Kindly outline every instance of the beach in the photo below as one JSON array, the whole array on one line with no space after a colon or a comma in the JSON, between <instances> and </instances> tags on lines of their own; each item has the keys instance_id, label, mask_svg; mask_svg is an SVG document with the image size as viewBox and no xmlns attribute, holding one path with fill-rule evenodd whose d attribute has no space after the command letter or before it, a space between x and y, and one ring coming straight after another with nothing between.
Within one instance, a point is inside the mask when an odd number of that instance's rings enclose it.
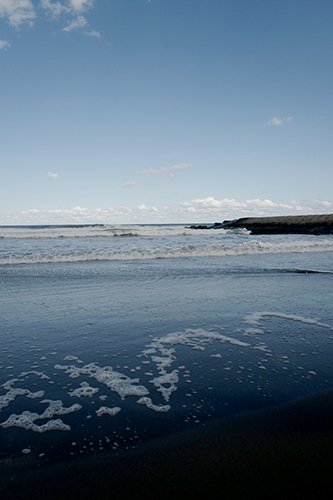
<instances>
[{"instance_id":1,"label":"beach","mask_svg":"<svg viewBox=\"0 0 333 500\"><path fill-rule=\"evenodd\" d=\"M2 353L0 376L1 489L5 498L69 498L106 498L112 493L119 498L161 496L167 498L179 492L186 498L201 498L205 493L224 490L227 498L239 498L245 492L262 493L271 498L302 498L313 487L324 496L332 465L332 370L333 324L332 309L333 243L331 235L252 235L244 229L205 231L185 229L185 225L165 226L101 226L80 227L4 228L1 243L1 331Z\"/></svg>"},{"instance_id":2,"label":"beach","mask_svg":"<svg viewBox=\"0 0 333 500\"><path fill-rule=\"evenodd\" d=\"M332 481L331 471L333 456L332 447L333 443L332 428L333 415L332 396L330 392L294 401L277 409L257 412L220 421L214 421L207 429L175 435L172 439L155 441L125 456L121 454L117 457L101 456L97 458L68 463L46 470L36 469L28 475L16 472L15 483L8 481L3 490L4 497L16 499L31 498L63 499L72 498L108 498L112 495L118 498L169 498L176 495L186 498L202 498L202 496L223 494L227 499L254 498L263 495L273 499L330 498Z\"/></svg>"}]
</instances>

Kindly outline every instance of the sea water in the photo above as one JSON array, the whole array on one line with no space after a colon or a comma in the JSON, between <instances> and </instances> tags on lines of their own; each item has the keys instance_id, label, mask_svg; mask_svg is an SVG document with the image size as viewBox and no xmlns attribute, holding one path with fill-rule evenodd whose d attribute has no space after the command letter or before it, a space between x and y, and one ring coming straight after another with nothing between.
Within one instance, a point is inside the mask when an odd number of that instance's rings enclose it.
<instances>
[{"instance_id":1,"label":"sea water","mask_svg":"<svg viewBox=\"0 0 333 500\"><path fill-rule=\"evenodd\" d=\"M107 453L115 455L155 439L193 428L207 426L212 420L279 405L296 398L332 389L333 305L333 236L275 235L254 236L244 230L191 230L182 225L82 225L76 226L48 226L0 227L0 459L5 471L17 463L22 467L39 466Z\"/></svg>"}]
</instances>

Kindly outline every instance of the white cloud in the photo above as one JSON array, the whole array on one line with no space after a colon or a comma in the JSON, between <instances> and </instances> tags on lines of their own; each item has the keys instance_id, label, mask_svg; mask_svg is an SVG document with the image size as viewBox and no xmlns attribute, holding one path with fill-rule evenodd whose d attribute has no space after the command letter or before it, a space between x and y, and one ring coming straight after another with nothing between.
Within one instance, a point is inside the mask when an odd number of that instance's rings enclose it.
<instances>
[{"instance_id":1,"label":"white cloud","mask_svg":"<svg viewBox=\"0 0 333 500\"><path fill-rule=\"evenodd\" d=\"M69 24L60 31L68 32L77 28L81 28L88 25L87 21L82 14L93 7L95 0L68 0L63 2L57 1L53 2L50 0L40 0L39 6L43 9L46 15L50 15L55 19L64 14L76 17L67 23ZM24 23L28 23L31 27L37 16L34 6L31 0L0 0L0 18L6 18L11 26L18 28ZM101 37L99 32L91 29L83 34L96 37ZM8 42L0 41L0 49L11 46Z\"/></svg>"},{"instance_id":2,"label":"white cloud","mask_svg":"<svg viewBox=\"0 0 333 500\"><path fill-rule=\"evenodd\" d=\"M299 202L292 200L288 202L277 202L267 199L255 199L240 201L226 198L221 200L217 200L211 197L201 199L197 199L181 203L180 206L185 212L196 213L198 220L211 220L210 216L222 219L237 218L251 216L257 216L296 215L298 214L303 215L312 213L328 213L333 212L333 202L318 200Z\"/></svg>"},{"instance_id":3,"label":"white cloud","mask_svg":"<svg viewBox=\"0 0 333 500\"><path fill-rule=\"evenodd\" d=\"M0 17L8 18L9 24L17 28L22 24L25 23L32 25L34 20L36 16L32 2L29 0L0 0Z\"/></svg>"},{"instance_id":4,"label":"white cloud","mask_svg":"<svg viewBox=\"0 0 333 500\"><path fill-rule=\"evenodd\" d=\"M148 169L144 169L138 172L138 173L145 174L150 174L154 175L155 174L172 177L176 175L175 172L192 167L192 165L187 163L182 163L184 164L179 164L167 167L160 167L157 169L150 168Z\"/></svg>"},{"instance_id":5,"label":"white cloud","mask_svg":"<svg viewBox=\"0 0 333 500\"><path fill-rule=\"evenodd\" d=\"M94 4L94 0L69 0L66 5L59 2L51 2L51 0L41 0L41 6L46 10L50 10L54 16L58 16L62 13L67 12L71 12L77 14L85 11L91 8Z\"/></svg>"},{"instance_id":6,"label":"white cloud","mask_svg":"<svg viewBox=\"0 0 333 500\"><path fill-rule=\"evenodd\" d=\"M181 205L184 209L199 212L214 213L219 212L236 213L236 211L243 216L244 212L253 215L255 214L260 215L264 212L270 212L279 209L291 209L292 205L273 202L270 200L263 200L257 199L241 201L226 198L221 200L217 200L212 197L208 197L203 199L197 199L181 203Z\"/></svg>"},{"instance_id":7,"label":"white cloud","mask_svg":"<svg viewBox=\"0 0 333 500\"><path fill-rule=\"evenodd\" d=\"M0 40L0 50L2 49L6 49L8 46L8 48L10 47L10 43L4 40Z\"/></svg>"},{"instance_id":8,"label":"white cloud","mask_svg":"<svg viewBox=\"0 0 333 500\"><path fill-rule=\"evenodd\" d=\"M53 174L50 170L47 175L48 180L49 179L56 180L54 179L58 179L61 177L58 174L54 173Z\"/></svg>"},{"instance_id":9,"label":"white cloud","mask_svg":"<svg viewBox=\"0 0 333 500\"><path fill-rule=\"evenodd\" d=\"M132 182L126 182L128 183L124 183L120 184L121 187L128 188L133 188L141 185L140 183Z\"/></svg>"},{"instance_id":10,"label":"white cloud","mask_svg":"<svg viewBox=\"0 0 333 500\"><path fill-rule=\"evenodd\" d=\"M90 8L92 8L94 1L95 0L69 0L69 2L73 10L78 12L82 12Z\"/></svg>"},{"instance_id":11,"label":"white cloud","mask_svg":"<svg viewBox=\"0 0 333 500\"><path fill-rule=\"evenodd\" d=\"M279 126L283 125L283 120L281 120L276 117L275 117L269 121L268 124L270 125Z\"/></svg>"},{"instance_id":12,"label":"white cloud","mask_svg":"<svg viewBox=\"0 0 333 500\"><path fill-rule=\"evenodd\" d=\"M84 207L77 206L71 209L62 209L49 211L36 209L26 210L19 213L8 213L0 214L0 224L54 224L77 223L171 223L220 222L248 216L266 216L320 214L333 213L333 202L322 200L313 200L300 202L293 200L286 202L256 199L241 201L230 199L217 200L212 197L206 197L184 202L177 205L166 206L159 208L142 204L133 208L127 207L89 209Z\"/></svg>"},{"instance_id":13,"label":"white cloud","mask_svg":"<svg viewBox=\"0 0 333 500\"><path fill-rule=\"evenodd\" d=\"M51 11L54 17L58 17L61 14L66 12L67 13L71 11L72 10L68 7L64 5L59 2L53 2L53 3L49 0L41 0L41 5L43 9Z\"/></svg>"},{"instance_id":14,"label":"white cloud","mask_svg":"<svg viewBox=\"0 0 333 500\"><path fill-rule=\"evenodd\" d=\"M153 206L147 207L143 204L138 206L137 205L137 209L142 212L156 212L154 213L158 212L158 210L157 208Z\"/></svg>"},{"instance_id":15,"label":"white cloud","mask_svg":"<svg viewBox=\"0 0 333 500\"><path fill-rule=\"evenodd\" d=\"M293 120L293 117L291 116L288 117L283 119L278 119L280 118L275 117L270 120L269 119L268 125L278 126L282 126L285 122L289 122Z\"/></svg>"},{"instance_id":16,"label":"white cloud","mask_svg":"<svg viewBox=\"0 0 333 500\"><path fill-rule=\"evenodd\" d=\"M83 27L87 25L87 21L86 20L83 16L79 16L78 18L74 20L66 27L61 30L67 32L68 32L78 28Z\"/></svg>"},{"instance_id":17,"label":"white cloud","mask_svg":"<svg viewBox=\"0 0 333 500\"><path fill-rule=\"evenodd\" d=\"M89 32L84 32L84 34L90 36L94 36L98 38L102 35L98 32L94 30L93 30Z\"/></svg>"}]
</instances>

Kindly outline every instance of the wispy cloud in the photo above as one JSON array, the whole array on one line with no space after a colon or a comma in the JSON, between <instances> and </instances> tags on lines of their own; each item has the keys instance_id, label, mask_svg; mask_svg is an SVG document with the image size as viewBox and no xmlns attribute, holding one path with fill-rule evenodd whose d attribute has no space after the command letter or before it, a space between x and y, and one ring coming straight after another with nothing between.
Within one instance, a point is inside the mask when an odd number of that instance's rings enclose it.
<instances>
[{"instance_id":1,"label":"wispy cloud","mask_svg":"<svg viewBox=\"0 0 333 500\"><path fill-rule=\"evenodd\" d=\"M62 31L67 32L77 29L86 27L90 28L89 27L87 20L81 15L80 15L66 26L66 27L62 29ZM89 30L91 31L83 31L84 36L85 35L97 37L99 38L101 36L100 33L94 30Z\"/></svg>"},{"instance_id":2,"label":"wispy cloud","mask_svg":"<svg viewBox=\"0 0 333 500\"><path fill-rule=\"evenodd\" d=\"M285 122L289 122L293 120L293 118L294 117L290 116L289 117L281 119L275 117L270 120L269 119L268 125L278 126L282 126Z\"/></svg>"},{"instance_id":3,"label":"wispy cloud","mask_svg":"<svg viewBox=\"0 0 333 500\"><path fill-rule=\"evenodd\" d=\"M268 123L270 125L279 126L283 125L283 120L279 119L276 117L272 118Z\"/></svg>"},{"instance_id":4,"label":"wispy cloud","mask_svg":"<svg viewBox=\"0 0 333 500\"><path fill-rule=\"evenodd\" d=\"M178 171L190 168L192 167L192 165L187 163L182 163L184 164L179 164L167 167L160 167L157 169L150 168L148 169L144 169L138 172L138 173L142 174L155 175L160 175L165 176L174 177Z\"/></svg>"},{"instance_id":5,"label":"wispy cloud","mask_svg":"<svg viewBox=\"0 0 333 500\"><path fill-rule=\"evenodd\" d=\"M46 11L50 13L55 17L59 17L62 13L67 13L71 12L71 10L68 6L64 5L59 2L52 2L49 0L41 0L41 7Z\"/></svg>"},{"instance_id":6,"label":"wispy cloud","mask_svg":"<svg viewBox=\"0 0 333 500\"><path fill-rule=\"evenodd\" d=\"M60 178L60 176L58 174L54 173L53 174L50 170L47 175L47 178L50 179L55 180Z\"/></svg>"},{"instance_id":7,"label":"wispy cloud","mask_svg":"<svg viewBox=\"0 0 333 500\"><path fill-rule=\"evenodd\" d=\"M53 16L57 17L61 14L66 13L71 13L75 15L81 14L89 9L93 8L94 0L70 0L64 4L58 1L53 3L51 0L41 0L41 6L44 10L48 11L53 14ZM5 0L0 0L1 1Z\"/></svg>"},{"instance_id":8,"label":"wispy cloud","mask_svg":"<svg viewBox=\"0 0 333 500\"><path fill-rule=\"evenodd\" d=\"M79 28L84 27L88 24L87 23L86 19L82 16L79 16L74 20L66 27L62 29L62 31L69 32L73 30Z\"/></svg>"},{"instance_id":9,"label":"wispy cloud","mask_svg":"<svg viewBox=\"0 0 333 500\"><path fill-rule=\"evenodd\" d=\"M70 0L69 3L74 11L80 12L85 11L93 6L94 2L94 0Z\"/></svg>"},{"instance_id":10,"label":"wispy cloud","mask_svg":"<svg viewBox=\"0 0 333 500\"><path fill-rule=\"evenodd\" d=\"M101 37L101 34L98 32L94 30L93 30L89 32L84 32L85 35L97 37L97 38Z\"/></svg>"},{"instance_id":11,"label":"wispy cloud","mask_svg":"<svg viewBox=\"0 0 333 500\"><path fill-rule=\"evenodd\" d=\"M8 19L9 24L17 28L22 24L25 23L32 25L36 15L33 4L30 0L0 0L0 16Z\"/></svg>"},{"instance_id":12,"label":"wispy cloud","mask_svg":"<svg viewBox=\"0 0 333 500\"><path fill-rule=\"evenodd\" d=\"M140 183L134 182L126 182L128 183L124 183L120 184L121 187L128 188L133 188L141 185Z\"/></svg>"},{"instance_id":13,"label":"wispy cloud","mask_svg":"<svg viewBox=\"0 0 333 500\"><path fill-rule=\"evenodd\" d=\"M60 17L67 16L67 26L60 30L63 32L69 32L79 28L88 28L81 33L95 37L101 37L99 32L90 28L87 21L83 15L85 13L94 6L95 0L67 0L62 1L40 0L39 6L41 9L35 9L34 5L31 0L0 0L0 18L5 18L10 25L18 29L24 24L28 24L32 27L37 17L43 12L47 17L51 17L54 21L58 21ZM10 43L4 40L0 42L0 50L6 48L10 48Z\"/></svg>"},{"instance_id":14,"label":"wispy cloud","mask_svg":"<svg viewBox=\"0 0 333 500\"><path fill-rule=\"evenodd\" d=\"M10 47L10 43L4 40L0 40L0 50L3 49L9 48Z\"/></svg>"}]
</instances>

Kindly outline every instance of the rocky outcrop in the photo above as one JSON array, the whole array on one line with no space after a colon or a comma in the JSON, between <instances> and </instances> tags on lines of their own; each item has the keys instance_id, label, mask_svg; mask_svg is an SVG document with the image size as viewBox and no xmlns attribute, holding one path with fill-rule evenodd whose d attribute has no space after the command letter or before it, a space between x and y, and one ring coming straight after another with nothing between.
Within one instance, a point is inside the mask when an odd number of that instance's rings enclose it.
<instances>
[{"instance_id":1,"label":"rocky outcrop","mask_svg":"<svg viewBox=\"0 0 333 500\"><path fill-rule=\"evenodd\" d=\"M213 224L215 225L194 225L188 226L185 228L194 229L213 229L220 228L222 227L224 223L217 222ZM230 221L226 221L224 222L228 222Z\"/></svg>"},{"instance_id":2,"label":"rocky outcrop","mask_svg":"<svg viewBox=\"0 0 333 500\"><path fill-rule=\"evenodd\" d=\"M286 216L268 217L254 217L242 218L231 221L226 221L209 226L189 226L193 229L225 229L244 228L248 230L253 234L333 234L333 214L329 214L325 215Z\"/></svg>"}]
</instances>

